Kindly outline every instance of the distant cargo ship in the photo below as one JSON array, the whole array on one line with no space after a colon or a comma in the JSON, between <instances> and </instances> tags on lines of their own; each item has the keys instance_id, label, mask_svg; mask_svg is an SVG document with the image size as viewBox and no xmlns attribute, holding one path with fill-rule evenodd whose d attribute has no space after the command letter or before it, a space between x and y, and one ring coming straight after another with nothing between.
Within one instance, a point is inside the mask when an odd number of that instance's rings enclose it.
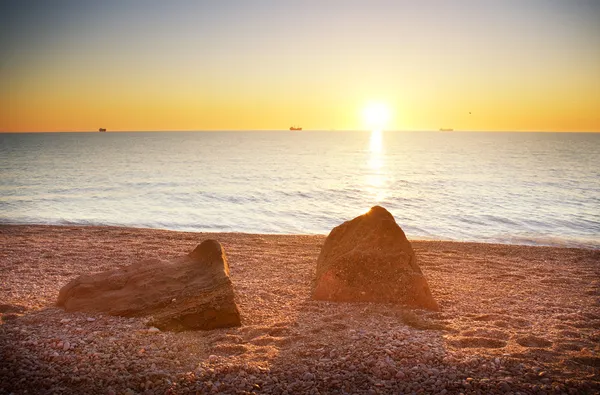
<instances>
[{"instance_id":1,"label":"distant cargo ship","mask_svg":"<svg viewBox=\"0 0 600 395\"><path fill-rule=\"evenodd\" d=\"M99 130L97 131L102 132L106 132L106 128L99 128Z\"/></svg>"},{"instance_id":2,"label":"distant cargo ship","mask_svg":"<svg viewBox=\"0 0 600 395\"><path fill-rule=\"evenodd\" d=\"M450 128L440 128L439 131L448 132L454 131L454 129Z\"/></svg>"},{"instance_id":3,"label":"distant cargo ship","mask_svg":"<svg viewBox=\"0 0 600 395\"><path fill-rule=\"evenodd\" d=\"M302 127L295 127L293 126L288 130L293 131L301 131L302 129Z\"/></svg>"}]
</instances>

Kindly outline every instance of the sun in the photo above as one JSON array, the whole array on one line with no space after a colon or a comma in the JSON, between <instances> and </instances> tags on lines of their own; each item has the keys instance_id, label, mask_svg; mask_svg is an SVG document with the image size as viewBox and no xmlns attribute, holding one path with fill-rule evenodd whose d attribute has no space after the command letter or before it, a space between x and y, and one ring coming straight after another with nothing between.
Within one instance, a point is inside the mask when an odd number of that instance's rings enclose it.
<instances>
[{"instance_id":1,"label":"sun","mask_svg":"<svg viewBox=\"0 0 600 395\"><path fill-rule=\"evenodd\" d=\"M362 115L364 125L368 128L372 130L380 130L387 127L389 122L391 118L391 112L389 106L384 103L380 102L370 102L363 108Z\"/></svg>"}]
</instances>

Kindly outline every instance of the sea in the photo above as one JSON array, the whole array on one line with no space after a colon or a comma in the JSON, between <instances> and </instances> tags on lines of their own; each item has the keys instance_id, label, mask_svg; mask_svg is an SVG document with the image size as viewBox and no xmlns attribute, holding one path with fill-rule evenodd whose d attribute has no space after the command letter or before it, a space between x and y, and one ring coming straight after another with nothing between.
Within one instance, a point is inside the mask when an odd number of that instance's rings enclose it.
<instances>
[{"instance_id":1,"label":"sea","mask_svg":"<svg viewBox=\"0 0 600 395\"><path fill-rule=\"evenodd\" d=\"M410 239L442 240L600 248L600 133L583 133L320 131L221 131L211 132L0 133L0 224L103 225L205 232L236 232L270 234L328 234L332 228L379 205L389 210Z\"/></svg>"}]
</instances>

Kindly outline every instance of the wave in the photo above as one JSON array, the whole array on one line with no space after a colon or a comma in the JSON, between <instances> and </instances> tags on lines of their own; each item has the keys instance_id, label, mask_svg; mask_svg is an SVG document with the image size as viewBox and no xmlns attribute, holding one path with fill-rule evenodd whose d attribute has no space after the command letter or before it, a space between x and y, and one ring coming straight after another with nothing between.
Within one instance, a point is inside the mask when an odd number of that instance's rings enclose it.
<instances>
[{"instance_id":1,"label":"wave","mask_svg":"<svg viewBox=\"0 0 600 395\"><path fill-rule=\"evenodd\" d=\"M545 236L532 236L505 236L488 239L488 242L492 242L502 244L529 245L534 246L552 246L556 247L579 248L600 249L600 240L591 238L573 237Z\"/></svg>"}]
</instances>

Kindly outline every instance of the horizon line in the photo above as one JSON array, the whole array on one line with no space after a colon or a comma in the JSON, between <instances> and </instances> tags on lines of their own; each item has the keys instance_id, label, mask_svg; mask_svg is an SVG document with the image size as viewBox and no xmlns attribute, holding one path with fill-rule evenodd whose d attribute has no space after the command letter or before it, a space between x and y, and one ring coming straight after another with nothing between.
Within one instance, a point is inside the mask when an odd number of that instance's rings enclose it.
<instances>
[{"instance_id":1,"label":"horizon line","mask_svg":"<svg viewBox=\"0 0 600 395\"><path fill-rule=\"evenodd\" d=\"M303 132L372 132L376 130L364 129L330 129L304 129L300 131L291 131L288 129L171 129L149 130L107 130L103 132L96 130L65 130L43 131L6 131L0 130L0 134L44 133L151 133L172 132L289 132L297 134ZM467 130L455 129L451 130L429 129L408 129L388 130L385 129L376 131L398 133L425 132L454 133L460 133L464 132L469 133L600 133L600 130L511 130Z\"/></svg>"}]
</instances>

